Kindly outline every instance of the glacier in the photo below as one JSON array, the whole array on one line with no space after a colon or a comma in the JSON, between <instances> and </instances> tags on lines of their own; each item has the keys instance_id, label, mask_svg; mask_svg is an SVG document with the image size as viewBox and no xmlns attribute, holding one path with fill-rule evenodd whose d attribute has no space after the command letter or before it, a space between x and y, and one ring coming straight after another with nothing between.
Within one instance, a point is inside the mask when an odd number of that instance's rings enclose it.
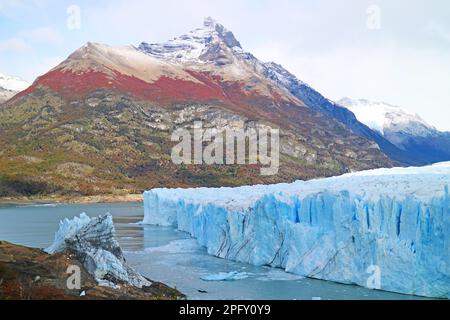
<instances>
[{"instance_id":1,"label":"glacier","mask_svg":"<svg viewBox=\"0 0 450 320\"><path fill-rule=\"evenodd\" d=\"M301 276L413 295L444 298L450 298L450 197L449 193L450 177L450 162L424 167L378 169L346 174L342 176L283 184L246 186L234 188L155 189L144 192L144 224L172 226L191 235L214 256L255 265L276 267ZM374 277L380 278L374 282Z\"/></svg>"}]
</instances>

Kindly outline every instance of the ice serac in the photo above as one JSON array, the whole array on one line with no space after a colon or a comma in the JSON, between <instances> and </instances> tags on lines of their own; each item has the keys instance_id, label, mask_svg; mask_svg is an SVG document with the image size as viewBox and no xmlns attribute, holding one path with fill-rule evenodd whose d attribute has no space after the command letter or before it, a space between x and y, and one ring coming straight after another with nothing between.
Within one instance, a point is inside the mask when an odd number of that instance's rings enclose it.
<instances>
[{"instance_id":1,"label":"ice serac","mask_svg":"<svg viewBox=\"0 0 450 320\"><path fill-rule=\"evenodd\" d=\"M380 275L379 289L408 294L433 297L450 297L450 163L442 163L437 165L419 168L380 169L348 174L331 178L274 185L260 185L236 188L154 189L144 193L145 223L172 226L189 233L207 248L209 254L228 259L259 265L268 265L282 268L289 272L308 277L370 287L374 278Z\"/></svg>"},{"instance_id":2,"label":"ice serac","mask_svg":"<svg viewBox=\"0 0 450 320\"><path fill-rule=\"evenodd\" d=\"M151 285L151 282L133 270L126 262L121 249L115 237L115 229L113 223L112 216L109 214L102 215L96 218L91 218L83 213L78 217L74 217L72 220L66 219L60 222L60 229L56 232L54 241L52 245L45 250L49 253L60 252L66 250L74 253L83 264L87 271L96 279L99 284L106 285L114 287L124 283L140 288Z\"/></svg>"}]
</instances>

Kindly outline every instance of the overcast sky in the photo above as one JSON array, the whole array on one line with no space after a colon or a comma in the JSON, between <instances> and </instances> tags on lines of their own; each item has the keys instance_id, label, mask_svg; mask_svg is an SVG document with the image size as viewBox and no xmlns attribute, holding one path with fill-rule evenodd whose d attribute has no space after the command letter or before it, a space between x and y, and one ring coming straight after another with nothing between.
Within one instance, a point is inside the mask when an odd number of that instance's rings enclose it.
<instances>
[{"instance_id":1,"label":"overcast sky","mask_svg":"<svg viewBox=\"0 0 450 320\"><path fill-rule=\"evenodd\" d=\"M69 1L61 0L0 0L0 72L18 76L30 82L56 65L84 43L90 41L121 45L163 41L201 26L204 17L211 16L232 31L245 49L264 61L274 61L282 65L329 98L336 100L345 96L382 101L401 106L410 111L418 114L441 130L450 130L450 1L444 0L339 0L247 0L144 1L130 0ZM76 20L76 7L80 9L80 29Z\"/></svg>"}]
</instances>

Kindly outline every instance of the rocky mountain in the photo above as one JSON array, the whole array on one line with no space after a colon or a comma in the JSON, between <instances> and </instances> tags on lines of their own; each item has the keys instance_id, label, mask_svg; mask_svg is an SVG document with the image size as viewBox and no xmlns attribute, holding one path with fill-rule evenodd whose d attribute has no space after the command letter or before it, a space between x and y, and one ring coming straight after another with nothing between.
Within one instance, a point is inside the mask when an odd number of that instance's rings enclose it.
<instances>
[{"instance_id":1,"label":"rocky mountain","mask_svg":"<svg viewBox=\"0 0 450 320\"><path fill-rule=\"evenodd\" d=\"M87 194L139 192L153 187L238 185L260 183L270 183L334 175L346 172L378 167L388 167L400 161L393 156L389 157L389 148L401 152L381 135L356 120L352 112L331 102L275 64L262 62L244 50L232 33L208 17L202 27L162 44L142 43L137 47L132 46L116 47L95 43L87 43L0 108L0 195L55 193ZM254 128L258 123L280 129L280 170L276 176L260 176L259 165L180 165L174 165L169 157L174 144L169 137L176 128L192 129L195 120L202 120L205 128Z\"/></svg>"},{"instance_id":2,"label":"rocky mountain","mask_svg":"<svg viewBox=\"0 0 450 320\"><path fill-rule=\"evenodd\" d=\"M267 82L270 90L274 85L277 90L281 89L280 95L305 106L343 124L355 134L366 139L376 142L383 152L396 162L404 164L415 164L414 160L410 159L407 154L393 145L377 132L357 120L353 113L323 96L304 82L278 64L271 62L265 63L259 60L250 53L244 51L232 33L210 18L204 20L204 28L197 29L185 35L178 37L163 44L154 44L142 43L138 48L151 56L168 61L176 62L209 73L220 76L224 79L232 81L240 81L244 80L248 83L254 83L261 86L254 88L260 92L267 92Z\"/></svg>"},{"instance_id":3,"label":"rocky mountain","mask_svg":"<svg viewBox=\"0 0 450 320\"><path fill-rule=\"evenodd\" d=\"M400 149L409 153L411 158L419 159L424 163L432 163L446 161L450 160L450 132L442 132L426 122L419 115L410 113L400 107L392 105L387 103L370 101L365 99L356 99L344 98L337 102L344 106L354 113L359 120L382 135L389 141Z\"/></svg>"},{"instance_id":4,"label":"rocky mountain","mask_svg":"<svg viewBox=\"0 0 450 320\"><path fill-rule=\"evenodd\" d=\"M427 163L420 160L416 159L403 150L395 146L378 132L370 128L365 124L359 121L352 112L338 104L328 99L285 69L281 65L271 62L264 65L267 67L265 73L267 77L273 80L286 89L293 95L302 101L306 106L331 118L343 124L355 134L359 136L375 142L383 152L391 158L396 163L404 165L421 165Z\"/></svg>"},{"instance_id":5,"label":"rocky mountain","mask_svg":"<svg viewBox=\"0 0 450 320\"><path fill-rule=\"evenodd\" d=\"M10 76L0 73L0 103L1 103L9 99L19 92L27 88L29 85L27 82L15 77Z\"/></svg>"}]
</instances>

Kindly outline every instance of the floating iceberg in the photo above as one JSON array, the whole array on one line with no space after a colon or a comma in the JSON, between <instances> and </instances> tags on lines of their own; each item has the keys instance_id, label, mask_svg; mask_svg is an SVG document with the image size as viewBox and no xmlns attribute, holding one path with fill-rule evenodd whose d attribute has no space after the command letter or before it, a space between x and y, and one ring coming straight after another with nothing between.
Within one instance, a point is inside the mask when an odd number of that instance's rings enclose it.
<instances>
[{"instance_id":1,"label":"floating iceberg","mask_svg":"<svg viewBox=\"0 0 450 320\"><path fill-rule=\"evenodd\" d=\"M389 291L433 297L450 297L450 162L421 168L406 168L380 169L348 174L342 176L308 181L299 181L289 184L247 186L235 188L159 189L144 192L144 223L175 227L192 235L211 255L259 266L265 265L283 268L288 272L308 277L375 288Z\"/></svg>"},{"instance_id":2,"label":"floating iceberg","mask_svg":"<svg viewBox=\"0 0 450 320\"><path fill-rule=\"evenodd\" d=\"M242 280L247 278L251 275L249 273L243 272L232 271L232 272L225 273L227 272L221 272L217 274L213 274L204 276L201 277L202 280L207 281L225 281Z\"/></svg>"},{"instance_id":3,"label":"floating iceberg","mask_svg":"<svg viewBox=\"0 0 450 320\"><path fill-rule=\"evenodd\" d=\"M109 213L95 218L91 218L84 213L70 220L66 219L60 222L60 227L55 235L55 239L52 245L46 249L46 252L53 253L68 250L76 255L88 272L93 276L99 284L117 288L124 283L140 288L151 285L151 282L133 270L126 262L118 242L115 237L115 230L112 217Z\"/></svg>"}]
</instances>

